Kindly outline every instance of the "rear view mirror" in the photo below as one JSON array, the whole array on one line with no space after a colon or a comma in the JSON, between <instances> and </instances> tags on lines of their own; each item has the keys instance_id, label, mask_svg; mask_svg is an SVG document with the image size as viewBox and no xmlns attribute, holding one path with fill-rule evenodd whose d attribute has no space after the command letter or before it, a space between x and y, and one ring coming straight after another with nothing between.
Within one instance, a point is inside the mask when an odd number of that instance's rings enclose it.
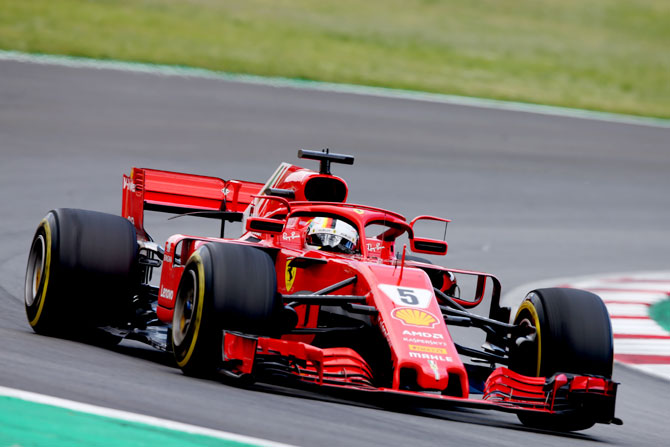
<instances>
[{"instance_id":1,"label":"rear view mirror","mask_svg":"<svg viewBox=\"0 0 670 447\"><path fill-rule=\"evenodd\" d=\"M448 245L445 241L425 238L418 238L414 237L416 238L410 239L410 247L412 251L416 253L420 253L438 255L446 255L448 247Z\"/></svg>"},{"instance_id":2,"label":"rear view mirror","mask_svg":"<svg viewBox=\"0 0 670 447\"><path fill-rule=\"evenodd\" d=\"M281 234L283 231L286 223L284 220L280 220L268 218L256 217L249 217L246 221L246 227L247 231L274 234Z\"/></svg>"},{"instance_id":3,"label":"rear view mirror","mask_svg":"<svg viewBox=\"0 0 670 447\"><path fill-rule=\"evenodd\" d=\"M437 255L446 255L448 247L446 240L415 237L410 238L410 247L413 252ZM446 231L447 225L450 221L449 219L433 216L422 215L415 218L410 222L410 226L412 229L412 233L415 233L415 224L420 221L432 221L444 223L444 238L446 238Z\"/></svg>"},{"instance_id":4,"label":"rear view mirror","mask_svg":"<svg viewBox=\"0 0 670 447\"><path fill-rule=\"evenodd\" d=\"M272 234L281 234L285 227L286 221L284 218L283 220L264 217L248 217L246 220L246 230L248 231ZM252 195L251 197L255 199L261 199L279 202L286 207L287 210L286 215L290 214L290 204L286 198L276 196L258 195ZM255 206L255 203L251 205ZM253 210L251 214L253 215Z\"/></svg>"}]
</instances>

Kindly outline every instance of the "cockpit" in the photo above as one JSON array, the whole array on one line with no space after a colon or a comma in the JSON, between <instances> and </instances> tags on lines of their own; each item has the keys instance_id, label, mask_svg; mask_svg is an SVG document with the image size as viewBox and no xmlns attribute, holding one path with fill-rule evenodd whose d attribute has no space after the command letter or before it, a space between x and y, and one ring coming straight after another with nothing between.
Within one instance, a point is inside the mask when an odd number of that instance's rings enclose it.
<instances>
[{"instance_id":1,"label":"cockpit","mask_svg":"<svg viewBox=\"0 0 670 447\"><path fill-rule=\"evenodd\" d=\"M361 209L353 207L338 208L336 213L333 208L327 209L323 205L306 210L294 210L290 215L286 223L282 238L284 243L295 247L341 254L358 255L387 259L393 259L396 239L404 235L411 234L411 227L403 220L399 219L395 216L382 213L377 210Z\"/></svg>"}]
</instances>

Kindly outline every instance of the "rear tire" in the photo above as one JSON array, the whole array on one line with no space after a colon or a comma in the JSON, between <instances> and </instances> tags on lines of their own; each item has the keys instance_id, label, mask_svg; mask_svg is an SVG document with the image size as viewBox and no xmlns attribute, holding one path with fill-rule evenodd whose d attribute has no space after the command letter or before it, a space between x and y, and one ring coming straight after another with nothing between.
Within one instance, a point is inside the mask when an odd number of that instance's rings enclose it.
<instances>
[{"instance_id":1,"label":"rear tire","mask_svg":"<svg viewBox=\"0 0 670 447\"><path fill-rule=\"evenodd\" d=\"M536 328L536 335L525 340L510 352L510 368L518 373L529 376L550 377L557 373L568 373L603 376L610 379L612 375L613 363L613 341L611 325L607 310L601 299L595 294L582 290L563 288L537 289L529 293L521 305L514 320L514 324L527 324ZM520 421L525 425L537 428L564 431L582 430L590 427L596 423L591 415L580 412L574 415L518 414Z\"/></svg>"},{"instance_id":2,"label":"rear tire","mask_svg":"<svg viewBox=\"0 0 670 447\"><path fill-rule=\"evenodd\" d=\"M129 221L118 216L91 211L72 209L51 210L40 223L34 236L29 254L24 291L26 313L29 323L35 332L46 335L70 336L80 338L95 334L96 327L111 324L123 315L132 296L137 248L135 229Z\"/></svg>"},{"instance_id":3,"label":"rear tire","mask_svg":"<svg viewBox=\"0 0 670 447\"><path fill-rule=\"evenodd\" d=\"M273 261L268 254L254 247L223 243L210 243L197 250L187 262L176 297L172 328L172 340L176 362L185 374L195 376L210 376L216 371L222 360L222 331L227 330L256 335L273 335L277 330L278 316L281 309L281 299L277 291L276 274Z\"/></svg>"}]
</instances>

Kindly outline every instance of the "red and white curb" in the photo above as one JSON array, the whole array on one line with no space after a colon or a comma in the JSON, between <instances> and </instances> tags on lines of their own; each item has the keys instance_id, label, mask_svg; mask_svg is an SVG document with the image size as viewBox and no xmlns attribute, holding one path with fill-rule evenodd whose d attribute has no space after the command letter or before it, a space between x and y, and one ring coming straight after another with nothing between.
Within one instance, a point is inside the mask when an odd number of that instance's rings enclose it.
<instances>
[{"instance_id":1,"label":"red and white curb","mask_svg":"<svg viewBox=\"0 0 670 447\"><path fill-rule=\"evenodd\" d=\"M649 317L649 308L656 303L670 298L670 271L593 276L549 281L522 287L527 289L519 295L520 288L516 289L505 296L506 301L514 292L517 300L530 290L543 287L568 287L588 290L600 296L606 304L611 319L614 339L614 355L615 361L631 366L644 372L670 380L670 333Z\"/></svg>"},{"instance_id":2,"label":"red and white curb","mask_svg":"<svg viewBox=\"0 0 670 447\"><path fill-rule=\"evenodd\" d=\"M605 303L610 314L614 338L614 348L615 360L652 374L670 379L670 333L649 317L649 309L654 303L670 298L670 272L656 272L624 275L596 277L569 282L563 286L588 290L600 296Z\"/></svg>"}]
</instances>

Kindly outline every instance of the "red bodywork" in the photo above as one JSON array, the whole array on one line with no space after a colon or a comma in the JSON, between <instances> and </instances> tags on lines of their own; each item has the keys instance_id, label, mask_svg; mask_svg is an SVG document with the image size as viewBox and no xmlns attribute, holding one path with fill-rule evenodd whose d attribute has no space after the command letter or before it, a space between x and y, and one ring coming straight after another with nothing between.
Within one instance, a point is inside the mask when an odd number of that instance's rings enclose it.
<instances>
[{"instance_id":1,"label":"red bodywork","mask_svg":"<svg viewBox=\"0 0 670 447\"><path fill-rule=\"evenodd\" d=\"M253 245L269 253L275 261L278 291L283 295L315 292L339 282L355 279L337 290L337 296L363 297L358 304L375 310L369 318L386 340L391 356L392 378L379 386L375 372L360 354L346 346L321 348L312 345L315 335L295 333L278 338L254 337L224 332L223 359L232 374L253 374L269 357L287 361L289 373L297 380L326 387L408 396L419 400L500 409L504 411L553 413L562 411L562 404L577 395L585 395L611 403L611 411L598 422L613 422L616 384L606 379L562 374L552 378L522 376L503 367L495 369L486 380L482 398L471 399L468 372L451 337L440 306L441 299L435 288L444 292L454 285L453 273L475 276L477 289L473 300L454 299L460 306L471 308L480 305L488 286L491 299L490 318L506 322L510 311L499 306L500 288L497 278L484 273L452 269L405 260L407 245L397 245L396 236L403 233L417 252L423 252L416 241L431 241L415 237L413 225L400 214L376 208L345 203L349 189L341 178L283 163L266 184L136 168L123 182L123 216L135 224L139 240L149 239L142 222L145 210L203 214L209 213L220 218L243 221L256 217L286 220L282 233L248 231L238 239L196 237L178 234L169 238L165 244L157 311L159 319L166 323L172 323L174 300L186 259L204 243L217 242ZM356 228L360 236L359 251L351 255L325 252L308 247L305 242L307 224L315 214L343 218ZM319 305L304 304L295 306L298 322L296 329L318 327ZM367 234L368 229L380 225L387 230L381 234ZM262 198L271 193L286 197L280 200ZM428 216L417 218L445 222L449 220ZM407 371L412 376L412 386L407 386Z\"/></svg>"}]
</instances>

